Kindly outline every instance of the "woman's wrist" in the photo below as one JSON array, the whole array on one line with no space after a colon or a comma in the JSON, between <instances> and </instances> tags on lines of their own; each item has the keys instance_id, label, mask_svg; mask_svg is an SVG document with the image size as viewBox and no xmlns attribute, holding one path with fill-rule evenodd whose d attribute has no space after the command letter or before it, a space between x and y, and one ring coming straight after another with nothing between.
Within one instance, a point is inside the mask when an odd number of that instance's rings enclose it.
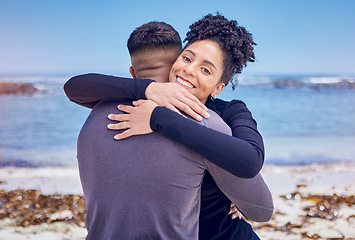
<instances>
[{"instance_id":1,"label":"woman's wrist","mask_svg":"<svg viewBox=\"0 0 355 240\"><path fill-rule=\"evenodd\" d=\"M152 95L154 90L154 86L158 83L155 82L150 83L146 88L145 93L146 100L147 99L152 99Z\"/></svg>"}]
</instances>

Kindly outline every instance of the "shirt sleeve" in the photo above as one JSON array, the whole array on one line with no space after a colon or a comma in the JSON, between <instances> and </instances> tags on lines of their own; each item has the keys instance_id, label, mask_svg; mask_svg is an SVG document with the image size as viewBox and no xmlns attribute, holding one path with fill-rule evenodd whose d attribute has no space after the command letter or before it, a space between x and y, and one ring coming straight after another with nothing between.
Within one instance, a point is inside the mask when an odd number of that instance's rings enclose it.
<instances>
[{"instance_id":1,"label":"shirt sleeve","mask_svg":"<svg viewBox=\"0 0 355 240\"><path fill-rule=\"evenodd\" d=\"M252 178L256 176L262 167L264 159L263 144L261 136L253 126L256 124L249 111L242 111L237 104L233 104L226 109L222 115L222 119L228 124L232 131L232 136L222 133L201 125L190 119L185 118L178 114L163 107L156 107L152 114L150 124L153 131L157 131L169 138L180 143L197 152L208 160L238 177L245 178ZM247 113L249 113L249 117L246 117Z\"/></svg>"},{"instance_id":2,"label":"shirt sleeve","mask_svg":"<svg viewBox=\"0 0 355 240\"><path fill-rule=\"evenodd\" d=\"M64 86L64 90L68 98L72 101L80 105L85 107L92 108L98 103L103 100L132 100L145 99L145 91L148 85L155 81L148 79L135 79L119 77L107 75L97 74L92 73L90 74L85 74L76 76L70 79L66 82Z\"/></svg>"},{"instance_id":3,"label":"shirt sleeve","mask_svg":"<svg viewBox=\"0 0 355 240\"><path fill-rule=\"evenodd\" d=\"M254 221L259 222L266 222L270 220L272 216L274 207L271 193L267 185L262 177L259 172L254 178L249 179L245 179L237 177L212 163L207 160L206 159L205 164L207 169L213 178L217 185L221 190L236 206L241 213L248 218Z\"/></svg>"}]
</instances>

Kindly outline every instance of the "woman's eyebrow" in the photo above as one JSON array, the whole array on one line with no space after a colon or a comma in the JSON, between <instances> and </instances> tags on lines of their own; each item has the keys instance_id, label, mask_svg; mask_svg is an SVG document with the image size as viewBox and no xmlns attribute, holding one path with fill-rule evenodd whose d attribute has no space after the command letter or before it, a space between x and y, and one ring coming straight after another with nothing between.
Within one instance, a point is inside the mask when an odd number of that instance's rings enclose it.
<instances>
[{"instance_id":1,"label":"woman's eyebrow","mask_svg":"<svg viewBox=\"0 0 355 240\"><path fill-rule=\"evenodd\" d=\"M210 65L217 70L217 69L213 63L211 61L207 60L204 60L202 61ZM194 56L196 56L194 52L191 50L189 49L185 50L189 52Z\"/></svg>"},{"instance_id":2,"label":"woman's eyebrow","mask_svg":"<svg viewBox=\"0 0 355 240\"><path fill-rule=\"evenodd\" d=\"M206 60L202 61L210 65L217 70L215 66L212 62L208 60Z\"/></svg>"},{"instance_id":3,"label":"woman's eyebrow","mask_svg":"<svg viewBox=\"0 0 355 240\"><path fill-rule=\"evenodd\" d=\"M187 49L186 51L190 52L194 57L195 55L195 53L191 50Z\"/></svg>"}]
</instances>

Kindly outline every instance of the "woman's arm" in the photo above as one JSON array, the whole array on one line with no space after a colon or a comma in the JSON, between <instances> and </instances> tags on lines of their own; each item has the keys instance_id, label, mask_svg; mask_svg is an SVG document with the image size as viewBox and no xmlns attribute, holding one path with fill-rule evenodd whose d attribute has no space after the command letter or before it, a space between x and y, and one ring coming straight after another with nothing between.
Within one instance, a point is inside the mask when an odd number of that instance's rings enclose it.
<instances>
[{"instance_id":1,"label":"woman's arm","mask_svg":"<svg viewBox=\"0 0 355 240\"><path fill-rule=\"evenodd\" d=\"M80 75L76 76L67 81L64 86L64 90L68 98L72 101L80 105L85 107L92 108L99 102L103 100L110 100L114 99L119 100L132 100L145 99L145 91L148 85L155 81L148 79L135 79L118 77L106 75L98 74L88 74Z\"/></svg>"},{"instance_id":2,"label":"woman's arm","mask_svg":"<svg viewBox=\"0 0 355 240\"><path fill-rule=\"evenodd\" d=\"M234 116L225 115L226 120L222 118L231 128L233 136L230 136L201 125L191 119L187 119L163 107L156 107L152 113L150 120L150 126L153 131L157 131L169 138L183 144L189 148L194 150L213 163L235 175L242 178L251 178L257 175L263 165L264 157L262 138L256 129L252 127L255 123L250 113L250 118L246 118L244 108L238 102L233 104L229 107Z\"/></svg>"},{"instance_id":3,"label":"woman's arm","mask_svg":"<svg viewBox=\"0 0 355 240\"><path fill-rule=\"evenodd\" d=\"M120 140L134 135L145 134L153 131L157 131L169 138L180 143L197 152L210 161L222 168L241 178L251 178L257 175L263 165L264 159L264 150L262 138L257 130L255 121L243 102L239 101L234 101L218 107L222 112L222 119L228 124L232 131L233 136L230 136L201 125L196 122L166 108L154 106L150 100L139 100L140 104L134 103L135 107L120 105L120 110L129 114L110 114L109 119L122 122L115 124L111 124L107 127L112 130L129 129L119 134L115 135L115 139Z\"/></svg>"},{"instance_id":4,"label":"woman's arm","mask_svg":"<svg viewBox=\"0 0 355 240\"><path fill-rule=\"evenodd\" d=\"M201 116L208 117L206 114L207 108L194 96L185 89L179 86L175 83L155 83L155 81L150 79L137 79L125 78L99 74L85 74L76 76L67 81L64 86L64 90L68 98L72 101L84 107L92 108L101 101L106 100L135 100L148 98L154 101L159 105L164 106L174 111L179 112L178 109L184 112L199 121L203 119ZM164 95L163 99L160 95Z\"/></svg>"}]
</instances>

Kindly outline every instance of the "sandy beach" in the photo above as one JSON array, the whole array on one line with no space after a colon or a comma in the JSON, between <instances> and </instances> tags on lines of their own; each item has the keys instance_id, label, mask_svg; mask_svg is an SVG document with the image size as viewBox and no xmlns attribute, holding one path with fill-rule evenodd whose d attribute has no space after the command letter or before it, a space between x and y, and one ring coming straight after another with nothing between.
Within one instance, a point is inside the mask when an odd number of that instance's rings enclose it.
<instances>
[{"instance_id":1,"label":"sandy beach","mask_svg":"<svg viewBox=\"0 0 355 240\"><path fill-rule=\"evenodd\" d=\"M355 239L355 161L345 163L317 164L298 166L285 166L265 165L262 173L273 195L275 208L273 218L267 223L251 223L261 239L269 240L274 239ZM86 232L83 219L85 208L77 167L51 168L7 168L0 168L0 220L0 240L17 239L85 239ZM34 207L42 201L46 203L44 207ZM24 201L33 201L37 204L30 202L26 205ZM32 210L33 214L29 214Z\"/></svg>"}]
</instances>

